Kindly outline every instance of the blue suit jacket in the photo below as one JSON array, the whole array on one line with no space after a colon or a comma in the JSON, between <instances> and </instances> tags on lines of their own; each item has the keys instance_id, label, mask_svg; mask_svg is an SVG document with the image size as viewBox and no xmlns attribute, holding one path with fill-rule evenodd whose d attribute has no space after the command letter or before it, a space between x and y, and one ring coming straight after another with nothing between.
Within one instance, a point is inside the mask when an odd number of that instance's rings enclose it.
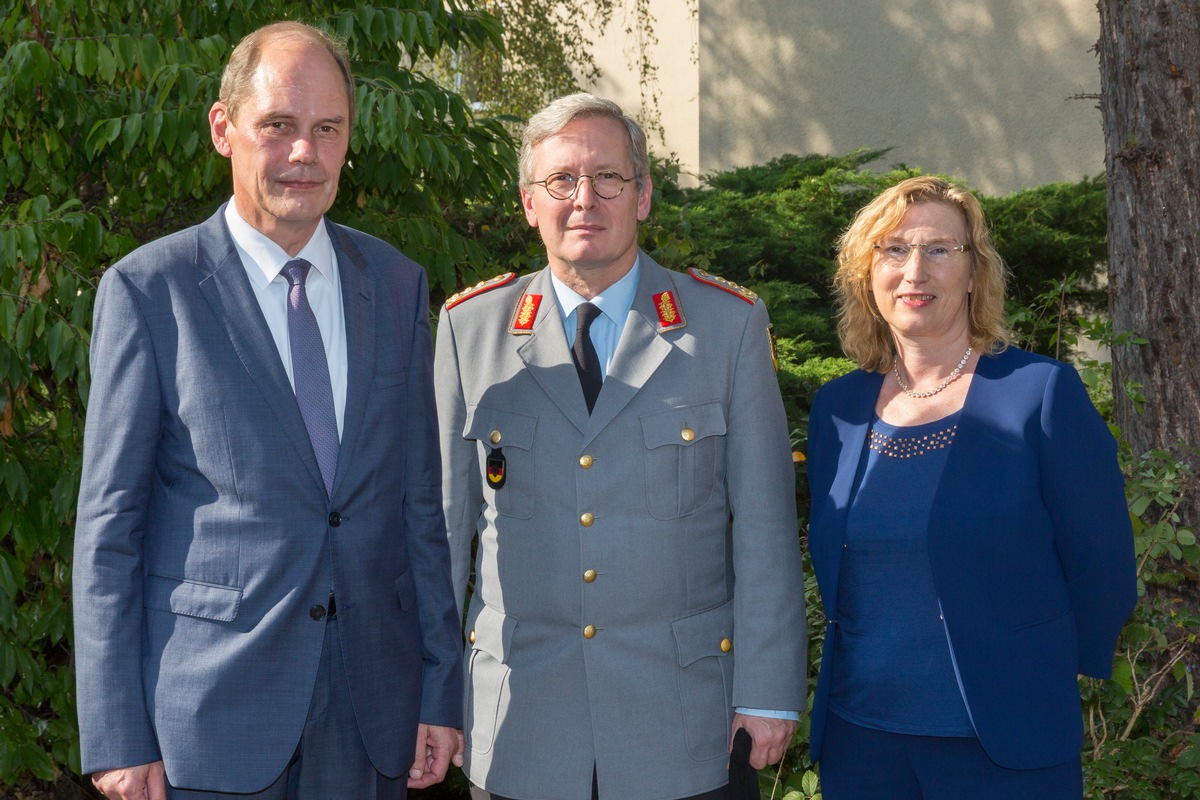
<instances>
[{"instance_id":1,"label":"blue suit jacket","mask_svg":"<svg viewBox=\"0 0 1200 800\"><path fill-rule=\"evenodd\" d=\"M1108 678L1116 640L1137 598L1131 526L1113 440L1072 367L1053 360L1011 348L997 356L980 358L941 478L934 487L928 537L928 555L976 732L992 760L1006 768L1037 768L1062 763L1080 752L1082 721L1076 673ZM836 638L838 577L853 483L884 374L856 371L824 386L815 399L809 427L809 473L812 496L809 544L827 619L827 632L811 725L811 758L820 758Z\"/></svg>"},{"instance_id":2,"label":"blue suit jacket","mask_svg":"<svg viewBox=\"0 0 1200 800\"><path fill-rule=\"evenodd\" d=\"M172 784L225 792L260 791L280 774L297 746L312 695L326 622L309 614L336 589L344 660L361 735L376 769L393 777L412 765L417 721L461 727L461 641L440 504L440 469L432 387L426 280L423 270L384 242L327 222L339 264L347 335L348 387L342 439L332 499L328 497L288 378L220 211L202 224L149 244L106 271L97 294L91 353L92 372L74 562L75 636L83 771L88 772L162 760Z\"/></svg>"}]
</instances>

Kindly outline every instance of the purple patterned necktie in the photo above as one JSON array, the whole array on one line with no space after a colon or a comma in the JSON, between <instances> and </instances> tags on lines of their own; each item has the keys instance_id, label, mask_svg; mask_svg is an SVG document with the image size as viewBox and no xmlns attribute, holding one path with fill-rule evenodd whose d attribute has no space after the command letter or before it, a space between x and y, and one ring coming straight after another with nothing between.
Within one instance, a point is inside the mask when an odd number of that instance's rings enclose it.
<instances>
[{"instance_id":1,"label":"purple patterned necktie","mask_svg":"<svg viewBox=\"0 0 1200 800\"><path fill-rule=\"evenodd\" d=\"M295 393L322 476L327 492L331 497L337 463L339 443L330 374L324 346L315 316L308 301L305 282L311 264L303 259L293 259L283 267L282 272L289 284L287 310L288 326Z\"/></svg>"}]
</instances>

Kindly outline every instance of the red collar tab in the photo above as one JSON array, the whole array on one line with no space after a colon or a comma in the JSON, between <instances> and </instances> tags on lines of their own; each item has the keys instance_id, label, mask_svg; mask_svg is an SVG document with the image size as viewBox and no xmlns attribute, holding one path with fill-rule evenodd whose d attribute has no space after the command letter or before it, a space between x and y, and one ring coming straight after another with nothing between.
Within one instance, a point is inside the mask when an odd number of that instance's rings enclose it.
<instances>
[{"instance_id":1,"label":"red collar tab","mask_svg":"<svg viewBox=\"0 0 1200 800\"><path fill-rule=\"evenodd\" d=\"M531 334L543 296L539 294L531 294L527 293L522 295L516 307L510 328L510 334Z\"/></svg>"},{"instance_id":2,"label":"red collar tab","mask_svg":"<svg viewBox=\"0 0 1200 800\"><path fill-rule=\"evenodd\" d=\"M659 319L659 334L686 326L686 321L671 291L665 291L651 296Z\"/></svg>"}]
</instances>

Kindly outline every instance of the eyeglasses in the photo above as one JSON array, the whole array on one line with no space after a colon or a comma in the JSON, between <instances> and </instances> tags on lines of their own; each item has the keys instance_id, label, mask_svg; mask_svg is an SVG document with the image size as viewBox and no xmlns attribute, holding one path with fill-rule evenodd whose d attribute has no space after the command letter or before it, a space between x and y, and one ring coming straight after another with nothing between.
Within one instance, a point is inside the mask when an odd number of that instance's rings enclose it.
<instances>
[{"instance_id":1,"label":"eyeglasses","mask_svg":"<svg viewBox=\"0 0 1200 800\"><path fill-rule=\"evenodd\" d=\"M545 180L533 181L531 185L543 185L551 197L560 200L573 199L583 179L591 179L593 192L602 199L614 199L622 193L625 184L633 180L613 171L604 171L591 175L576 175L566 172L551 173Z\"/></svg>"},{"instance_id":2,"label":"eyeglasses","mask_svg":"<svg viewBox=\"0 0 1200 800\"><path fill-rule=\"evenodd\" d=\"M907 262L911 252L914 248L920 249L926 258L935 263L945 263L950 261L959 254L970 250L970 246L966 244L956 246L949 242L917 243L890 242L882 245L874 244L873 249L878 252L882 262L889 265L903 265Z\"/></svg>"}]
</instances>

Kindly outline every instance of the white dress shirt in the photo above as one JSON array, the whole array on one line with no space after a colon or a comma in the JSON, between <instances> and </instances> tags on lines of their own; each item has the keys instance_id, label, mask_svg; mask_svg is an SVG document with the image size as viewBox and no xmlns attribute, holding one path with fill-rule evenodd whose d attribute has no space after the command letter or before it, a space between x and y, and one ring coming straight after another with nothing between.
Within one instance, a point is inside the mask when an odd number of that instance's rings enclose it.
<instances>
[{"instance_id":1,"label":"white dress shirt","mask_svg":"<svg viewBox=\"0 0 1200 800\"><path fill-rule=\"evenodd\" d=\"M337 259L323 219L298 256L312 264L305 282L307 296L321 334L330 371L335 414L339 437L342 433L348 380L348 367L345 319ZM225 207L225 219L257 300L270 330L289 381L295 389L288 329L287 312L288 282L280 272L291 258L284 250L241 218L232 199Z\"/></svg>"}]
</instances>

